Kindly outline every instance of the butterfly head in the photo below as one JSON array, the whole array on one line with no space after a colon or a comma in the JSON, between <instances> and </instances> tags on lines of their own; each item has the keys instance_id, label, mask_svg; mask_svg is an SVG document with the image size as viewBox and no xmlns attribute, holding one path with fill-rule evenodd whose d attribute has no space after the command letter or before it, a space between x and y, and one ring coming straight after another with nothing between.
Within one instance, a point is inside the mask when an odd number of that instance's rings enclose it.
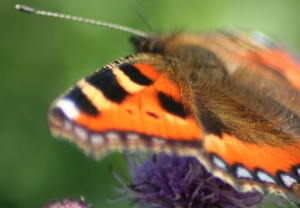
<instances>
[{"instance_id":1,"label":"butterfly head","mask_svg":"<svg viewBox=\"0 0 300 208\"><path fill-rule=\"evenodd\" d=\"M130 39L130 41L133 45L134 46L136 51L141 52L159 53L161 53L163 48L163 43L159 38L158 36L141 37L139 36L132 36Z\"/></svg>"}]
</instances>

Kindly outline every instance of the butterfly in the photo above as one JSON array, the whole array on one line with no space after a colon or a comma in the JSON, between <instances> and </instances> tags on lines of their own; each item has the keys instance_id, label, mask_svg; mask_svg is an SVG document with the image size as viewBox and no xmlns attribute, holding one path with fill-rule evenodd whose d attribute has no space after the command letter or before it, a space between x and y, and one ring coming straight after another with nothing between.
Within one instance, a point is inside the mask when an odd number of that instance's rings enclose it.
<instances>
[{"instance_id":1,"label":"butterfly","mask_svg":"<svg viewBox=\"0 0 300 208\"><path fill-rule=\"evenodd\" d=\"M263 193L276 193L285 196L299 206L300 199L300 64L290 51L259 33L247 33L236 30L195 34L182 32L162 35L152 35L132 37L132 42L136 49L136 54L121 58L105 66L83 79L53 102L49 112L49 124L51 132L56 136L66 138L74 143L88 155L98 159L113 151L136 150L149 150L155 152L163 152L195 157L215 176L230 184L240 191L259 191Z\"/></svg>"}]
</instances>

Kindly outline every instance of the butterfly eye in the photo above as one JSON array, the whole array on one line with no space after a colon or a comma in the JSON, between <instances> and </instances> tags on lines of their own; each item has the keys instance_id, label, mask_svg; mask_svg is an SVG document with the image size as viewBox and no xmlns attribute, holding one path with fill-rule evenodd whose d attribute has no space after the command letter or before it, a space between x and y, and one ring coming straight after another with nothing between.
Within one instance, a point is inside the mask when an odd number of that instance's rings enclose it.
<instances>
[{"instance_id":1,"label":"butterfly eye","mask_svg":"<svg viewBox=\"0 0 300 208\"><path fill-rule=\"evenodd\" d=\"M146 47L147 39L145 38L136 36L132 36L131 38L130 36L130 41L134 46L137 51L144 51L145 48L148 48Z\"/></svg>"},{"instance_id":2,"label":"butterfly eye","mask_svg":"<svg viewBox=\"0 0 300 208\"><path fill-rule=\"evenodd\" d=\"M133 44L138 52L146 52L157 53L161 53L162 51L162 46L161 42L158 41L154 38L149 37L145 38L146 37L140 37L134 36L130 38L130 40Z\"/></svg>"}]
</instances>

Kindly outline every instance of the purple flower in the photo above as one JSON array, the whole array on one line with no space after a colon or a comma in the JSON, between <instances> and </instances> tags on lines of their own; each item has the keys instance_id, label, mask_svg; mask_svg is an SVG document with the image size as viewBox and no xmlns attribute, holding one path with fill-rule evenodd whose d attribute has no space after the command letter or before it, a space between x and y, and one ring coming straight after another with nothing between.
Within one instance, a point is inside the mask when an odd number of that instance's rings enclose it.
<instances>
[{"instance_id":1,"label":"purple flower","mask_svg":"<svg viewBox=\"0 0 300 208\"><path fill-rule=\"evenodd\" d=\"M64 199L64 200L59 202L55 201L48 205L44 206L44 208L93 208L90 205L86 204L85 199L83 198L81 198L80 201L76 201L72 199Z\"/></svg>"},{"instance_id":2,"label":"purple flower","mask_svg":"<svg viewBox=\"0 0 300 208\"><path fill-rule=\"evenodd\" d=\"M126 191L129 193L135 204L144 208L156 207L161 208L215 208L219 207L226 208L238 208L253 207L261 201L262 195L257 192L240 193L228 184L210 174L199 162L196 158L190 157L182 157L174 155L172 156L160 153L162 154L153 155L141 163L136 156L129 160L132 180L130 185L124 186Z\"/></svg>"}]
</instances>

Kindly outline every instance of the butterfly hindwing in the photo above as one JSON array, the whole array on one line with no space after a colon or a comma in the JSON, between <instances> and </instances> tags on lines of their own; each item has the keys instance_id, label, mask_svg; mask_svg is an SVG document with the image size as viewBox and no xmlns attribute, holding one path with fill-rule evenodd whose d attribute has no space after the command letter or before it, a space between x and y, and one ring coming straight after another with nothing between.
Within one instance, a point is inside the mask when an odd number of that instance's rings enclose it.
<instances>
[{"instance_id":1,"label":"butterfly hindwing","mask_svg":"<svg viewBox=\"0 0 300 208\"><path fill-rule=\"evenodd\" d=\"M242 190L249 190L253 187L258 190L262 190L280 193L299 195L300 133L300 93L299 89L300 71L299 63L289 51L261 35L255 34L248 34L238 31L224 32L205 33L200 35L187 33L180 33L162 36L155 36L140 41L137 45L139 51L159 53L169 57L175 57L182 70L178 72L187 77L190 82L195 99L199 120L204 132L203 140L205 157L199 159L203 164L209 159L213 164L211 170L216 175ZM232 175L224 174L220 169Z\"/></svg>"}]
</instances>

